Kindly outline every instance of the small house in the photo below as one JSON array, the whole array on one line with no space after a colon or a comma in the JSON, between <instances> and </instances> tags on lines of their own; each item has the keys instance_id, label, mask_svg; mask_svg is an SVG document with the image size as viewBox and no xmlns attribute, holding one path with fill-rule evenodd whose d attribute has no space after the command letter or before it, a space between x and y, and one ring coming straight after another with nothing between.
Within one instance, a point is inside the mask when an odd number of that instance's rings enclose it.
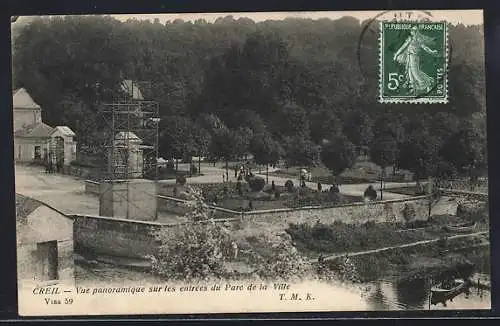
<instances>
[{"instance_id":1,"label":"small house","mask_svg":"<svg viewBox=\"0 0 500 326\"><path fill-rule=\"evenodd\" d=\"M50 134L51 142L51 153L54 153L55 159L60 158L63 162L63 164L67 165L72 162L76 160L76 143L75 139L76 135L69 127L65 126L58 126L52 129Z\"/></svg>"},{"instance_id":2,"label":"small house","mask_svg":"<svg viewBox=\"0 0 500 326\"><path fill-rule=\"evenodd\" d=\"M143 173L143 148L142 144L143 142L134 132L118 132L115 137L115 147L114 159L109 161L113 166L116 175L120 175L121 174L124 179L135 178L141 178Z\"/></svg>"},{"instance_id":3,"label":"small house","mask_svg":"<svg viewBox=\"0 0 500 326\"><path fill-rule=\"evenodd\" d=\"M42 109L32 98L25 88L21 88L13 91L13 120L14 142L14 157L16 162L46 162L50 160L55 164L68 165L76 158L76 147L75 134L68 126L59 126L54 128L46 124L42 120Z\"/></svg>"},{"instance_id":4,"label":"small house","mask_svg":"<svg viewBox=\"0 0 500 326\"><path fill-rule=\"evenodd\" d=\"M57 285L74 286L73 230L73 220L57 210L31 198L16 194L16 216L18 281L23 285L28 284L38 286Z\"/></svg>"},{"instance_id":5,"label":"small house","mask_svg":"<svg viewBox=\"0 0 500 326\"><path fill-rule=\"evenodd\" d=\"M121 90L129 97L134 100L144 100L144 97L141 91L137 82L129 79L126 79L122 81L121 86Z\"/></svg>"}]
</instances>

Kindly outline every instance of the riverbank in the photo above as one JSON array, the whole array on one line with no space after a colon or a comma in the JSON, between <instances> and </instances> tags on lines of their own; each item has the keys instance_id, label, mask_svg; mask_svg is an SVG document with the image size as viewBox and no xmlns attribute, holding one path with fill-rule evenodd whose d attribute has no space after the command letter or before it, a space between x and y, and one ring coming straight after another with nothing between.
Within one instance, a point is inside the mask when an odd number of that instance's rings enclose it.
<instances>
[{"instance_id":1,"label":"riverbank","mask_svg":"<svg viewBox=\"0 0 500 326\"><path fill-rule=\"evenodd\" d=\"M446 275L457 277L469 274L474 271L490 274L490 243L485 235L480 235L454 240L445 240L420 246L409 247L354 257L350 259L361 282L367 282L388 278L400 281L406 281L414 279L430 278L439 279ZM340 268L342 261L337 260L331 263L330 267L335 270Z\"/></svg>"},{"instance_id":2,"label":"riverbank","mask_svg":"<svg viewBox=\"0 0 500 326\"><path fill-rule=\"evenodd\" d=\"M435 242L440 239L459 237L480 232L488 232L490 226L483 221L477 221L475 225L465 232L450 230L446 226L470 222L468 218L446 215L434 215L431 219L417 223L380 223L368 222L361 224L350 224L337 221L331 224L319 223L312 226L304 223L298 224L291 224L286 231L290 236L296 247L301 253L312 259L316 259L321 255L325 257L332 257L361 252L377 251L400 246L402 247Z\"/></svg>"}]
</instances>

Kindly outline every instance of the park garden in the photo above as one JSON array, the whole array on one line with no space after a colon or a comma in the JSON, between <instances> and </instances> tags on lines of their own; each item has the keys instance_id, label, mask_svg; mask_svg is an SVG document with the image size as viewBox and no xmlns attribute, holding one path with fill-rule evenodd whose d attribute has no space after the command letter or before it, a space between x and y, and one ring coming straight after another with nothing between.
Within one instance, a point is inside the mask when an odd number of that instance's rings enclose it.
<instances>
[{"instance_id":1,"label":"park garden","mask_svg":"<svg viewBox=\"0 0 500 326\"><path fill-rule=\"evenodd\" d=\"M314 20L291 19L261 22L224 16L212 24L205 21L119 21L111 17L66 17L36 18L18 34L13 45L13 88L25 87L43 109L43 120L50 125L67 125L78 134L78 159L94 156L103 150L103 127L98 115L103 103L112 103L124 97L120 87L124 78L136 81L146 99L157 101L159 105L158 153L161 158L176 162L160 171L160 179L175 179L176 183L160 188L160 194L195 201L199 208L186 217L211 223L206 205L211 204L240 211L297 207L319 205L328 206L361 201L363 196L377 200L377 188L351 196L342 194L342 184L380 182L382 190L384 182L413 180L418 183L431 177L437 180L474 180L487 174L483 35L481 26L450 25L449 36L454 52L449 64L449 102L438 106L422 104L378 104L378 33L366 33L364 43L363 68L360 64L355 40L364 32L368 22L349 17ZM252 246L271 250L253 262L262 273L271 277L298 275L301 259L292 238L300 249L314 251L356 250L381 245L377 236L398 244L402 237L390 228L369 224L356 228L340 224L327 226L292 226L283 238L268 235L263 229L262 241L254 241ZM154 261L155 271L167 279L204 278L211 275L219 276L225 260L218 253L229 237L219 226L182 226L174 232L158 236L162 246ZM201 193L190 199L185 187L193 184L191 177L205 173L200 161L190 162L193 156L204 157L206 162L223 164L226 177L217 176L218 181L199 185ZM263 174L250 173L230 178L234 162L247 164L265 167ZM305 182L300 173L303 168L311 172L311 182ZM178 158L188 162L188 169L179 169ZM282 177L280 182L273 180L274 175Z\"/></svg>"}]
</instances>

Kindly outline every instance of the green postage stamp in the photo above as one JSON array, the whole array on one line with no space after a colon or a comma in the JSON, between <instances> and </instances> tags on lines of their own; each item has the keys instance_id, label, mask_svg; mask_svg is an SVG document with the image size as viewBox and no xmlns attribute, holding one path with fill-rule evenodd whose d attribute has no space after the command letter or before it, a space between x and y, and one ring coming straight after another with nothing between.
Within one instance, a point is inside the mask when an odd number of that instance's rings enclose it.
<instances>
[{"instance_id":1,"label":"green postage stamp","mask_svg":"<svg viewBox=\"0 0 500 326\"><path fill-rule=\"evenodd\" d=\"M428 21L422 22L413 21L397 22L384 22L380 22L379 57L380 74L379 85L379 102L384 103L448 103L448 27L446 22L432 22Z\"/></svg>"}]
</instances>

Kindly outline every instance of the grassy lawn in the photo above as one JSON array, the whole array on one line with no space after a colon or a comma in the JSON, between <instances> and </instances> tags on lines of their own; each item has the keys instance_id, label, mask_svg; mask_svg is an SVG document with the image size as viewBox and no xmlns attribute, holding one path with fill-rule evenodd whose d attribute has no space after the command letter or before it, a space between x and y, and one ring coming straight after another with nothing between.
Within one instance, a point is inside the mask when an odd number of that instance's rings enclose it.
<instances>
[{"instance_id":1,"label":"grassy lawn","mask_svg":"<svg viewBox=\"0 0 500 326\"><path fill-rule=\"evenodd\" d=\"M306 169L311 173L313 182L318 182L326 184L331 184L335 183L342 184L350 184L369 183L380 180L380 174L381 172L380 167L373 163L365 160L358 159L355 166L345 171L335 179L329 170L323 166L312 167ZM300 167L292 167L272 172L268 174L283 177L288 177L292 179L298 179L300 174ZM392 176L392 168L388 168L385 172L386 176L384 178L385 181L397 181L395 182L404 181L401 175Z\"/></svg>"},{"instance_id":2,"label":"grassy lawn","mask_svg":"<svg viewBox=\"0 0 500 326\"><path fill-rule=\"evenodd\" d=\"M281 196L275 197L271 189L270 185L266 185L262 191L258 192L253 192L248 190L248 184L243 183L243 196L240 196L236 190L236 183L230 182L225 184L221 183L207 184L199 185L203 193L207 203L215 205L224 208L238 211L242 210L246 211L250 210L249 203L252 203L252 210L266 210L288 208L295 208L307 206L337 206L362 201L362 198L358 196L336 195L326 192L318 192L312 189L301 189L295 188L292 193L287 192L285 187L281 186L274 187ZM188 189L188 185L183 186L170 184L162 184L157 192L161 195L179 198L185 198L183 194ZM174 188L178 191L175 193Z\"/></svg>"}]
</instances>

